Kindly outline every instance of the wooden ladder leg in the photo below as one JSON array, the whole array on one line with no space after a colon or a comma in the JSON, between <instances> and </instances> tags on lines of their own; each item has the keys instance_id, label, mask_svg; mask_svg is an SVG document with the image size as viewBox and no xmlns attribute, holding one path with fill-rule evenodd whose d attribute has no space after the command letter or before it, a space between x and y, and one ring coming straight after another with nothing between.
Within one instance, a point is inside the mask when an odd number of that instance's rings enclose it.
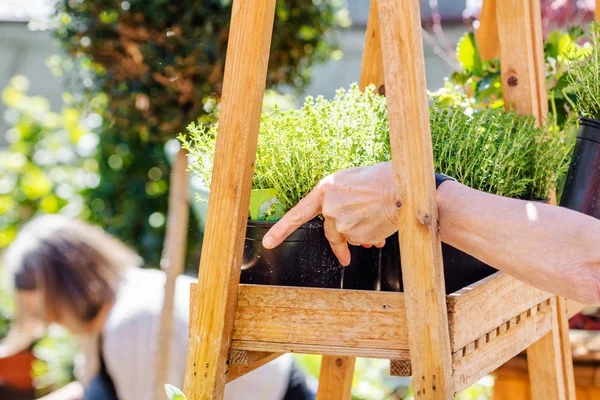
<instances>
[{"instance_id":1,"label":"wooden ladder leg","mask_svg":"<svg viewBox=\"0 0 600 400\"><path fill-rule=\"evenodd\" d=\"M497 2L496 10L497 14L500 44L503 90L506 108L515 110L519 115L534 115L540 125L548 113L543 53L541 21L539 0L503 0ZM529 374L533 399L574 399L574 383L572 362L568 340L568 329L565 302L554 297L550 299L552 310L552 330L527 349Z\"/></svg>"},{"instance_id":2,"label":"wooden ladder leg","mask_svg":"<svg viewBox=\"0 0 600 400\"><path fill-rule=\"evenodd\" d=\"M475 32L479 52L482 60L491 60L500 56L498 29L498 23L496 11L496 4L497 0L484 0L479 20L480 25Z\"/></svg>"},{"instance_id":3,"label":"wooden ladder leg","mask_svg":"<svg viewBox=\"0 0 600 400\"><path fill-rule=\"evenodd\" d=\"M532 345L527 350L528 365L531 388L532 400L550 400L575 399L574 386L572 374L572 359L568 360L564 358L564 354L563 337L560 333L566 333L568 338L568 332L563 332L561 327L563 319L559 318L559 312L565 312L564 308L558 307L557 297L551 298L552 316L552 330Z\"/></svg>"},{"instance_id":4,"label":"wooden ladder leg","mask_svg":"<svg viewBox=\"0 0 600 400\"><path fill-rule=\"evenodd\" d=\"M435 199L434 171L421 28L419 0L379 0L379 13L386 94L388 101L389 126L397 201L399 205L398 217L402 272L404 282L409 334L409 343L415 399L454 399L454 386L452 378L452 361L449 335L441 245L437 228L437 205Z\"/></svg>"},{"instance_id":5,"label":"wooden ladder leg","mask_svg":"<svg viewBox=\"0 0 600 400\"><path fill-rule=\"evenodd\" d=\"M190 400L221 400L224 392L226 365L230 348L237 298L245 232L262 104L266 82L267 68L274 18L276 0L261 0L257 1L233 0L232 15L224 77L221 108L205 234L202 255L199 270L199 280L197 300L198 309L191 321L191 333L184 387L184 391Z\"/></svg>"},{"instance_id":6,"label":"wooden ladder leg","mask_svg":"<svg viewBox=\"0 0 600 400\"><path fill-rule=\"evenodd\" d=\"M355 362L355 357L337 356L332 356L324 355L322 359L319 381L319 385L316 400L351 400L351 395L352 381Z\"/></svg>"},{"instance_id":7,"label":"wooden ladder leg","mask_svg":"<svg viewBox=\"0 0 600 400\"><path fill-rule=\"evenodd\" d=\"M156 354L154 369L154 385L153 400L165 399L164 386L168 382L170 359L170 346L172 335L172 328L174 308L174 298L177 277L184 272L186 248L189 219L189 214L187 160L187 152L183 148L176 154L171 173L171 181L169 197L167 224L164 247L161 262L161 268L166 274L165 292L161 314L157 341L155 350Z\"/></svg>"}]
</instances>

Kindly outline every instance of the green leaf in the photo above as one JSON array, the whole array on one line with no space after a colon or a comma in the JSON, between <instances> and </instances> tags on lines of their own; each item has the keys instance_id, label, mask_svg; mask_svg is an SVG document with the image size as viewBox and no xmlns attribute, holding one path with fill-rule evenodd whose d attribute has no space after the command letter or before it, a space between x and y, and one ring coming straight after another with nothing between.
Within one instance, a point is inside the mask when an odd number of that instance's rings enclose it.
<instances>
[{"instance_id":1,"label":"green leaf","mask_svg":"<svg viewBox=\"0 0 600 400\"><path fill-rule=\"evenodd\" d=\"M182 391L177 388L171 385L167 384L166 383L165 388L165 389L167 396L169 400L186 400L186 398Z\"/></svg>"},{"instance_id":2,"label":"green leaf","mask_svg":"<svg viewBox=\"0 0 600 400\"><path fill-rule=\"evenodd\" d=\"M482 62L475 38L474 32L471 32L464 35L459 41L457 45L457 58L464 70L469 71L476 76L483 76L483 71Z\"/></svg>"}]
</instances>

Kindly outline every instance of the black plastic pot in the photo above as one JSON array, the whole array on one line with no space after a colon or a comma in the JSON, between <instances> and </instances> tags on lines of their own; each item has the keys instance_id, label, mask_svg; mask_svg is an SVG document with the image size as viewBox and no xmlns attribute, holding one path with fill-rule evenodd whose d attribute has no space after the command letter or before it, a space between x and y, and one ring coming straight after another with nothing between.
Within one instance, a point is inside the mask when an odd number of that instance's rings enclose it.
<instances>
[{"instance_id":1,"label":"black plastic pot","mask_svg":"<svg viewBox=\"0 0 600 400\"><path fill-rule=\"evenodd\" d=\"M342 267L333 253L324 233L322 220L315 219L305 224L289 236L281 245L271 250L266 250L262 245L262 240L264 236L274 223L259 221L248 221L246 235L241 276L241 283L287 286L357 289L373 290L377 288L379 280L379 249L365 249L361 247L351 247L351 255L352 261L349 267Z\"/></svg>"},{"instance_id":2,"label":"black plastic pot","mask_svg":"<svg viewBox=\"0 0 600 400\"><path fill-rule=\"evenodd\" d=\"M580 117L579 122L580 126L569 170L566 179L560 203L561 206L572 209L600 219L600 121L593 119Z\"/></svg>"},{"instance_id":3,"label":"black plastic pot","mask_svg":"<svg viewBox=\"0 0 600 400\"><path fill-rule=\"evenodd\" d=\"M445 279L446 293L451 293L476 282L498 271L497 270L469 255L449 245L442 243L442 249ZM381 290L386 291L403 291L403 284L401 272L400 255L400 249L397 233L388 238L385 245L382 250Z\"/></svg>"}]
</instances>

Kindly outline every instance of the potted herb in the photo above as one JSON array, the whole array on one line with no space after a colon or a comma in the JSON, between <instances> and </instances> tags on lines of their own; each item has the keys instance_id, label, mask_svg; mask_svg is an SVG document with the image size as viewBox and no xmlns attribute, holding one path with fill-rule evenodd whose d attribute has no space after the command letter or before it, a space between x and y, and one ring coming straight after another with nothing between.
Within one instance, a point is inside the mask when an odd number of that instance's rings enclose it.
<instances>
[{"instance_id":1,"label":"potted herb","mask_svg":"<svg viewBox=\"0 0 600 400\"><path fill-rule=\"evenodd\" d=\"M455 178L462 183L474 189L502 196L535 201L545 201L566 169L570 146L565 140L565 132L552 125L537 127L534 117L523 117L499 108L474 110L471 101L462 96L448 103L447 97L437 97L430 109L430 122L435 166L435 170ZM446 244L442 244L447 292L452 292L491 274L495 270L476 259ZM383 251L382 290L402 290L402 282L397 266L398 240L396 236L388 239Z\"/></svg>"},{"instance_id":2,"label":"potted herb","mask_svg":"<svg viewBox=\"0 0 600 400\"><path fill-rule=\"evenodd\" d=\"M600 24L592 22L589 26L590 47L584 52L573 50L570 58L569 73L569 79L576 97L576 102L573 106L579 115L579 129L572 159L561 200L561 205L587 214L600 219L600 73Z\"/></svg>"},{"instance_id":3,"label":"potted herb","mask_svg":"<svg viewBox=\"0 0 600 400\"><path fill-rule=\"evenodd\" d=\"M296 204L325 176L341 169L389 160L389 145L385 98L376 94L373 87L362 93L355 84L348 90L339 90L333 100L309 97L300 109L283 111L276 109L262 114L251 198L251 218L248 224L241 281L251 283L337 288L374 289L378 283L378 249L351 248L352 264L343 269L333 254L325 237L321 219L315 219L299 229L277 248L267 251L261 245L262 238L275 221ZM193 125L188 126L189 139L181 138L190 155L192 171L207 188L210 183L217 128Z\"/></svg>"},{"instance_id":4,"label":"potted herb","mask_svg":"<svg viewBox=\"0 0 600 400\"><path fill-rule=\"evenodd\" d=\"M331 251L324 234L321 220L316 219L301 227L276 249L266 251L261 244L262 238L272 224L309 192L325 176L342 169L379 163L390 159L390 151L386 99L376 94L373 86L361 93L356 85L347 90L340 90L332 101L308 97L302 109L263 113L257 150L251 207L253 211L247 229L241 282L251 283L365 289L402 290L397 236L390 237L383 250L351 247L352 263L343 269ZM563 169L568 150L559 131L548 128L537 128L533 119L498 110L485 110L475 113L465 99L459 104L447 104L437 99L431 109L432 137L437 170L450 175L477 189L518 198L544 199ZM189 138L179 137L190 154L192 172L209 188L217 128L193 125L188 126ZM490 274L494 270L464 253L444 245L443 253L448 291L453 291ZM258 193L264 198L255 202Z\"/></svg>"}]
</instances>

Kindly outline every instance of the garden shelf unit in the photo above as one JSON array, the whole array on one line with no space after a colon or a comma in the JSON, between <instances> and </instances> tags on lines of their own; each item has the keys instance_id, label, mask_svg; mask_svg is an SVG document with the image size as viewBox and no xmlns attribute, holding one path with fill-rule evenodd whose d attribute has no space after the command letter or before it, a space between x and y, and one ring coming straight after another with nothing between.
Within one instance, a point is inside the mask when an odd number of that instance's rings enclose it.
<instances>
[{"instance_id":1,"label":"garden shelf unit","mask_svg":"<svg viewBox=\"0 0 600 400\"><path fill-rule=\"evenodd\" d=\"M191 291L190 342L184 391L193 400L223 399L224 384L287 352L324 354L317 399L349 399L355 357L390 358L393 374L412 375L416 399L449 399L527 348L533 399L574 399L573 377L564 300L498 273L454 293L445 294L437 210L420 19L419 0L372 0L370 9L360 85L374 84L387 95L390 134L396 191L402 204L397 213L405 293L245 285L239 285L240 272L251 186L276 0L234 0L224 79L218 135L202 257L199 269L199 283ZM505 100L508 106L523 114L535 115L540 122L547 113L539 0L488 0L496 16Z\"/></svg>"}]
</instances>

